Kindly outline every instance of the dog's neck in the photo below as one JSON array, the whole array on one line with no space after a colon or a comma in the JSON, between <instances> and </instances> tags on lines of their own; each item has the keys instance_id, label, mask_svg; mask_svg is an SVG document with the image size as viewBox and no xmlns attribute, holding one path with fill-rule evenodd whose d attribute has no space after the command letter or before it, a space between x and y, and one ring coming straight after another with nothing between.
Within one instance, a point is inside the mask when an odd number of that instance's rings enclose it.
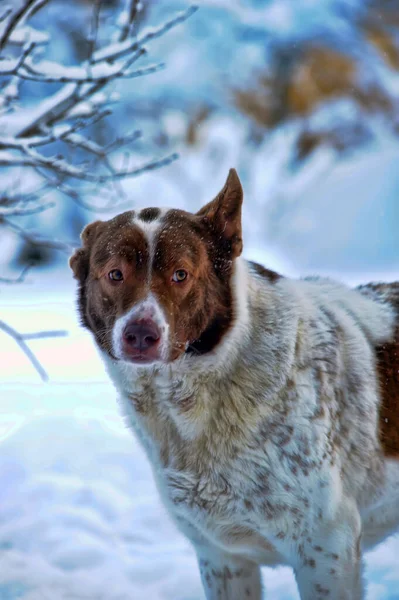
<instances>
[{"instance_id":1,"label":"dog's neck","mask_svg":"<svg viewBox=\"0 0 399 600\"><path fill-rule=\"evenodd\" d=\"M184 356L170 364L146 368L104 358L110 375L121 396L130 421L152 422L151 431L152 436L159 423L171 422L183 439L192 441L199 438L205 431L211 432L216 414L222 414L225 422L221 427L242 427L256 421L260 411L270 411L278 391L285 385L293 361L297 317L290 309L290 299L286 292L277 290L275 283L267 281L244 260L239 258L236 262L232 279L233 323L214 350L199 356L194 354Z\"/></svg>"}]
</instances>

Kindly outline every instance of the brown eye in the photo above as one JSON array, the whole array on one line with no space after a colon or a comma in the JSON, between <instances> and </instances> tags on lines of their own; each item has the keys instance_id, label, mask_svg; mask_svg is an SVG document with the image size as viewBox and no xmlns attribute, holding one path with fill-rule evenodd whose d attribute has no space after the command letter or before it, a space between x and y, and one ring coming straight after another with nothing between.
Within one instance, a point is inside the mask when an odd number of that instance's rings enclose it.
<instances>
[{"instance_id":1,"label":"brown eye","mask_svg":"<svg viewBox=\"0 0 399 600\"><path fill-rule=\"evenodd\" d=\"M176 271L175 271L172 278L174 282L175 282L179 283L183 281L187 278L188 274L185 270L181 269L180 269Z\"/></svg>"},{"instance_id":2,"label":"brown eye","mask_svg":"<svg viewBox=\"0 0 399 600\"><path fill-rule=\"evenodd\" d=\"M121 271L117 269L115 269L108 273L108 275L109 279L115 282L119 282L123 281L123 275Z\"/></svg>"}]
</instances>

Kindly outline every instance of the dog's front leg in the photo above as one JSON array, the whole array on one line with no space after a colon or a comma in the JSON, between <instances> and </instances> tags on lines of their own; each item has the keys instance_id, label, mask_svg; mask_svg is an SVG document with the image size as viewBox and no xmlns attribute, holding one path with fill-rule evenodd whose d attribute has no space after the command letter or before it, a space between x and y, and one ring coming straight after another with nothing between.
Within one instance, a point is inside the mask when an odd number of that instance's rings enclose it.
<instances>
[{"instance_id":1,"label":"dog's front leg","mask_svg":"<svg viewBox=\"0 0 399 600\"><path fill-rule=\"evenodd\" d=\"M362 600L364 596L362 577L360 543L360 518L355 510L350 518L319 526L316 531L307 534L298 547L297 567L294 569L300 594L301 600Z\"/></svg>"},{"instance_id":2,"label":"dog's front leg","mask_svg":"<svg viewBox=\"0 0 399 600\"><path fill-rule=\"evenodd\" d=\"M261 600L262 596L260 570L258 565L240 557L226 553L213 548L202 547L197 549L197 553L200 571L205 594L207 600Z\"/></svg>"}]
</instances>

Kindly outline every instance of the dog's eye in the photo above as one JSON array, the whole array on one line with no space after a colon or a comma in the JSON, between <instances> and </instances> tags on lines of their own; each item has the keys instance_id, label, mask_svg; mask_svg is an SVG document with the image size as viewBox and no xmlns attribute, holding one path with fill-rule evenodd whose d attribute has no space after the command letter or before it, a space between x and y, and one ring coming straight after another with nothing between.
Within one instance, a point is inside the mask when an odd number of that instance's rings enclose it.
<instances>
[{"instance_id":1,"label":"dog's eye","mask_svg":"<svg viewBox=\"0 0 399 600\"><path fill-rule=\"evenodd\" d=\"M176 271L175 271L172 278L174 282L175 282L179 283L183 281L187 278L188 274L185 270L181 269L180 269Z\"/></svg>"},{"instance_id":2,"label":"dog's eye","mask_svg":"<svg viewBox=\"0 0 399 600\"><path fill-rule=\"evenodd\" d=\"M115 270L110 271L108 275L109 279L116 282L120 282L123 281L123 275L121 271L117 269L113 269Z\"/></svg>"}]
</instances>

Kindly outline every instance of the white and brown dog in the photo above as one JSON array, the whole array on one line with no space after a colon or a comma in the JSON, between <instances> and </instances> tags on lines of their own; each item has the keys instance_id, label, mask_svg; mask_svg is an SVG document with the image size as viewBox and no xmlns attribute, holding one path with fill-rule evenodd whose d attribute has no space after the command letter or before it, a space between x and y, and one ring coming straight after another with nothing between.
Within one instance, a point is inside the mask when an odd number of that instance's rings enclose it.
<instances>
[{"instance_id":1,"label":"white and brown dog","mask_svg":"<svg viewBox=\"0 0 399 600\"><path fill-rule=\"evenodd\" d=\"M231 170L222 192L196 214L155 208L125 212L106 222L88 224L82 235L83 245L69 262L79 283L79 305L83 324L93 333L130 423L148 454L161 497L181 531L192 541L197 554L207 600L261 599L260 565L288 564L293 568L302 600L357 600L364 597L362 578L362 552L396 531L399 519L399 284L372 284L353 290L328 280L314 279L292 281L240 257L242 249L241 217L242 187L235 171Z\"/></svg>"}]
</instances>

